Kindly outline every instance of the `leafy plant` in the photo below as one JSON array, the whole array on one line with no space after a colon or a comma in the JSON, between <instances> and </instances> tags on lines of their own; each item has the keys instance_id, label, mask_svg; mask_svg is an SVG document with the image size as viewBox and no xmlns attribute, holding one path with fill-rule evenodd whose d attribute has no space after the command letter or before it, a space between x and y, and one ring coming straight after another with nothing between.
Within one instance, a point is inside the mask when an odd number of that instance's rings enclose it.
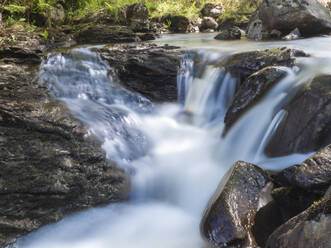
<instances>
[{"instance_id":1,"label":"leafy plant","mask_svg":"<svg viewBox=\"0 0 331 248\"><path fill-rule=\"evenodd\" d=\"M42 34L42 36L43 36L45 40L47 40L49 36L49 34L47 30L46 28Z\"/></svg>"},{"instance_id":2,"label":"leafy plant","mask_svg":"<svg viewBox=\"0 0 331 248\"><path fill-rule=\"evenodd\" d=\"M9 12L11 13L9 14L21 13L25 13L26 9L26 7L12 4L2 7Z\"/></svg>"}]
</instances>

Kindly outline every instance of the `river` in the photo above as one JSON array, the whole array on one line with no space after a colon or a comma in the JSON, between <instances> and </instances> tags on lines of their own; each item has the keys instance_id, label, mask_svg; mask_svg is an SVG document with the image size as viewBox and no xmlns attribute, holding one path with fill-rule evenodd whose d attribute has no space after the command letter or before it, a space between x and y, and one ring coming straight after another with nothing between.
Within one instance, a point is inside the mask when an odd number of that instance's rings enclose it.
<instances>
[{"instance_id":1,"label":"river","mask_svg":"<svg viewBox=\"0 0 331 248\"><path fill-rule=\"evenodd\" d=\"M207 246L200 235L199 226L204 209L222 177L234 162L241 160L254 163L266 169L278 170L303 161L311 154L295 154L285 157L270 159L263 154L264 148L275 129L285 114L282 105L301 86L308 80L318 74L331 72L331 37L320 37L287 42L219 41L213 39L214 34L188 34L183 35L166 35L154 42L158 44L178 45L184 49L198 51L201 57L203 75L198 78L194 77L195 68L191 57L187 53L182 62L182 69L178 77L179 102L155 105L142 96L123 89L109 73L113 69L88 47L72 49L70 53L51 52L41 66L39 75L41 83L45 83L54 97L64 102L76 117L89 127L89 133L97 136L103 143L103 147L109 158L115 161L130 174L132 182L132 192L129 201L81 212L65 218L59 222L45 227L20 239L15 245L19 248L191 248L203 248ZM225 137L221 138L224 126L223 122L226 110L234 96L236 80L219 68L211 66L211 61L218 61L231 53L261 49L285 46L304 50L313 56L309 58L302 58L299 62L300 68L286 68L288 75L267 94L262 101L244 115Z\"/></svg>"}]
</instances>

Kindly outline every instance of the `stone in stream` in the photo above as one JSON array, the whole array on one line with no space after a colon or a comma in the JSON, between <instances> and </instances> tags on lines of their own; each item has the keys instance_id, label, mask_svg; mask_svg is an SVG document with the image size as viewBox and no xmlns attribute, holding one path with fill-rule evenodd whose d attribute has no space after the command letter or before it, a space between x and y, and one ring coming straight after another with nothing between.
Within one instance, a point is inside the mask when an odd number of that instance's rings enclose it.
<instances>
[{"instance_id":1,"label":"stone in stream","mask_svg":"<svg viewBox=\"0 0 331 248\"><path fill-rule=\"evenodd\" d=\"M179 69L181 59L183 54L177 47L165 46L158 46L151 44L139 44L135 45L122 45L114 46L109 49L106 48L98 50L102 57L109 62L110 66L114 67L120 80L120 83L128 89L132 91L137 92L155 102L172 102L177 100L177 73Z\"/></svg>"},{"instance_id":2,"label":"stone in stream","mask_svg":"<svg viewBox=\"0 0 331 248\"><path fill-rule=\"evenodd\" d=\"M296 165L283 170L275 176L276 181L281 183L300 188L306 190L318 190L328 188L331 184L331 144L324 148L314 155L305 160L304 162L299 165Z\"/></svg>"},{"instance_id":3,"label":"stone in stream","mask_svg":"<svg viewBox=\"0 0 331 248\"><path fill-rule=\"evenodd\" d=\"M291 67L295 65L296 57L308 56L304 52L299 50L284 47L282 48L269 49L258 51L254 51L239 53L230 56L220 62L216 66L222 67L234 77L238 79L241 85L249 76L258 71L266 67L271 66L282 66Z\"/></svg>"},{"instance_id":4,"label":"stone in stream","mask_svg":"<svg viewBox=\"0 0 331 248\"><path fill-rule=\"evenodd\" d=\"M247 38L253 40L262 40L262 21L260 19L256 19L249 24L247 32Z\"/></svg>"},{"instance_id":5,"label":"stone in stream","mask_svg":"<svg viewBox=\"0 0 331 248\"><path fill-rule=\"evenodd\" d=\"M127 198L130 187L129 179L122 170L117 168L114 162L107 160L100 143L92 136L87 136L87 130L82 124L74 118L63 104L54 100L48 95L47 88L34 80L38 64L34 61L35 67L15 64L17 53L13 52L14 60L9 60L10 54L5 55L8 60L7 64L0 62L0 228L0 247L5 247L20 236L35 230L44 225L58 221L68 214L95 206L123 200ZM24 59L28 61L29 57Z\"/></svg>"},{"instance_id":6,"label":"stone in stream","mask_svg":"<svg viewBox=\"0 0 331 248\"><path fill-rule=\"evenodd\" d=\"M327 34L331 32L331 17L329 9L323 6L317 0L264 0L258 10L258 18L263 22L263 29L269 32L275 28L285 34L290 32L296 28L298 28L304 37L323 34Z\"/></svg>"},{"instance_id":7,"label":"stone in stream","mask_svg":"<svg viewBox=\"0 0 331 248\"><path fill-rule=\"evenodd\" d=\"M237 40L241 38L241 32L239 28L237 27L232 27L230 28L222 30L215 38L217 40Z\"/></svg>"},{"instance_id":8,"label":"stone in stream","mask_svg":"<svg viewBox=\"0 0 331 248\"><path fill-rule=\"evenodd\" d=\"M75 33L74 37L78 44L89 43L120 43L133 42L140 41L139 37L132 30L125 26L119 26L100 24L87 24L82 26L80 30Z\"/></svg>"},{"instance_id":9,"label":"stone in stream","mask_svg":"<svg viewBox=\"0 0 331 248\"><path fill-rule=\"evenodd\" d=\"M204 17L202 20L202 21L200 29L201 31L212 30L214 31L217 30L218 26L218 24L215 20L214 18L210 17Z\"/></svg>"},{"instance_id":10,"label":"stone in stream","mask_svg":"<svg viewBox=\"0 0 331 248\"><path fill-rule=\"evenodd\" d=\"M317 247L322 248L330 248L331 224L331 196L328 191L321 200L315 202L307 209L298 215L292 218L282 225L275 230L269 237L266 243L266 248L296 247L315 248Z\"/></svg>"},{"instance_id":11,"label":"stone in stream","mask_svg":"<svg viewBox=\"0 0 331 248\"><path fill-rule=\"evenodd\" d=\"M275 66L269 66L271 67L266 67L259 71L249 76L240 86L235 95L235 96L227 110L224 121L225 125L225 132L227 132L230 127L250 108L259 102L259 101L269 89L283 79L287 74L286 70Z\"/></svg>"},{"instance_id":12,"label":"stone in stream","mask_svg":"<svg viewBox=\"0 0 331 248\"><path fill-rule=\"evenodd\" d=\"M223 178L219 185L217 190L207 207L200 226L202 234L211 244L217 247L256 247L257 245L252 234L252 229L256 212L271 201L270 191L272 184L268 184L268 178L265 172L255 165L240 161L237 162Z\"/></svg>"},{"instance_id":13,"label":"stone in stream","mask_svg":"<svg viewBox=\"0 0 331 248\"><path fill-rule=\"evenodd\" d=\"M188 18L184 16L176 15L178 16L171 16L165 17L165 22L169 22L170 23L169 28L170 31L176 33L187 33L189 28L190 22ZM166 23L167 25L169 24L167 23Z\"/></svg>"},{"instance_id":14,"label":"stone in stream","mask_svg":"<svg viewBox=\"0 0 331 248\"><path fill-rule=\"evenodd\" d=\"M282 38L285 40L295 40L300 38L301 36L301 34L298 28L295 28L293 31L284 37Z\"/></svg>"},{"instance_id":15,"label":"stone in stream","mask_svg":"<svg viewBox=\"0 0 331 248\"><path fill-rule=\"evenodd\" d=\"M275 133L271 139L265 150L266 154L271 157L282 156L294 153L307 153L316 151L331 143L331 75L323 75L315 78L304 86L284 108L287 112L287 116L282 120Z\"/></svg>"}]
</instances>

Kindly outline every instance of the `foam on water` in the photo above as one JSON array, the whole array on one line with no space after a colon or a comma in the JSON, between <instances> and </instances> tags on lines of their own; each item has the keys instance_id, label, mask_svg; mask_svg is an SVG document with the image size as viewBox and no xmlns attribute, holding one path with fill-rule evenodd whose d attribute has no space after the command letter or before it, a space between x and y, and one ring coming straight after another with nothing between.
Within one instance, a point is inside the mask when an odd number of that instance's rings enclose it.
<instances>
[{"instance_id":1,"label":"foam on water","mask_svg":"<svg viewBox=\"0 0 331 248\"><path fill-rule=\"evenodd\" d=\"M121 88L111 68L95 54L87 48L78 48L67 54L51 53L41 66L40 80L47 85L54 96L64 102L78 119L84 122L97 137L103 141L103 148L110 159L114 160L131 174L132 184L131 200L127 203L115 204L82 212L66 218L58 223L43 228L19 240L16 245L20 248L131 248L203 248L205 244L199 233L199 224L204 208L224 174L235 161L242 160L256 163L268 169L278 169L303 161L309 154L301 155L296 154L282 158L269 159L263 155L264 148L285 113L281 108L285 101L294 94L300 85L319 72L325 70L327 63L313 64L299 72L288 69L288 75L253 108L236 123L225 138L221 138L225 112L234 95L237 82L221 68L217 69L210 65L215 58L219 59L225 55L217 52L200 52L204 57L206 65L198 69L190 55L185 56L181 73L178 77L179 100L180 104L169 104L154 106L145 98Z\"/></svg>"}]
</instances>

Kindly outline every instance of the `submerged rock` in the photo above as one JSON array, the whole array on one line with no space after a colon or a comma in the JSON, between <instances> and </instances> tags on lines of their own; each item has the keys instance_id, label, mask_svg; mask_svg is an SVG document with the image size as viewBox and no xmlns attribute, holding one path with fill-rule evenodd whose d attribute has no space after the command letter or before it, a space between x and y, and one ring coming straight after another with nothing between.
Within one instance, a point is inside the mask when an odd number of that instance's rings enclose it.
<instances>
[{"instance_id":1,"label":"submerged rock","mask_svg":"<svg viewBox=\"0 0 331 248\"><path fill-rule=\"evenodd\" d=\"M43 225L57 221L66 215L75 211L103 204L120 201L127 198L130 186L128 178L122 170L117 168L114 162L107 160L100 143L92 136L87 136L86 128L70 114L68 110L59 102L51 99L48 95L46 87L39 84L33 80L36 67L23 66L11 63L7 64L0 63L0 227L0 246L3 247L15 241L17 237L35 230Z\"/></svg>"},{"instance_id":2,"label":"submerged rock","mask_svg":"<svg viewBox=\"0 0 331 248\"><path fill-rule=\"evenodd\" d=\"M303 36L309 36L331 33L331 18L330 11L315 0L264 0L258 10L258 15L263 24L264 29L268 31L275 29L279 30L283 33L288 33L297 28L300 30Z\"/></svg>"},{"instance_id":3,"label":"submerged rock","mask_svg":"<svg viewBox=\"0 0 331 248\"><path fill-rule=\"evenodd\" d=\"M268 179L264 171L255 165L240 161L239 160L223 178L213 198L208 205L201 223L201 231L204 237L210 242L217 247L256 247L257 245L252 234L252 227L254 223L254 218L257 211L268 203L271 199L267 189L270 185L268 183Z\"/></svg>"},{"instance_id":4,"label":"submerged rock","mask_svg":"<svg viewBox=\"0 0 331 248\"><path fill-rule=\"evenodd\" d=\"M177 49L177 47L163 46L159 47L152 44L143 44L139 45L121 45L113 47L110 49L107 48L99 50L103 58L107 60L111 66L115 68L122 85L128 89L139 93L151 100L156 102L175 101L177 100L177 73L179 68L182 55L182 52Z\"/></svg>"},{"instance_id":5,"label":"submerged rock","mask_svg":"<svg viewBox=\"0 0 331 248\"><path fill-rule=\"evenodd\" d=\"M275 133L267 146L265 151L268 156L274 157L287 155L293 153L307 153L316 151L331 143L331 134L330 130L331 126L331 75L323 75L315 78L299 91L296 95L284 108L287 112L287 116L282 120Z\"/></svg>"},{"instance_id":6,"label":"submerged rock","mask_svg":"<svg viewBox=\"0 0 331 248\"><path fill-rule=\"evenodd\" d=\"M298 215L292 218L284 224L277 228L270 236L267 241L266 248L295 247L315 248L317 247L326 248L330 247L331 225L331 200L330 195L325 195L321 200L314 203L306 210Z\"/></svg>"},{"instance_id":7,"label":"submerged rock","mask_svg":"<svg viewBox=\"0 0 331 248\"><path fill-rule=\"evenodd\" d=\"M270 66L271 67L266 67L250 76L242 83L237 92L230 106L227 111L224 121L226 126L225 129L225 133L243 114L243 113L253 106L258 103L258 102L266 92L286 76L287 74L286 70L278 67Z\"/></svg>"}]
</instances>

